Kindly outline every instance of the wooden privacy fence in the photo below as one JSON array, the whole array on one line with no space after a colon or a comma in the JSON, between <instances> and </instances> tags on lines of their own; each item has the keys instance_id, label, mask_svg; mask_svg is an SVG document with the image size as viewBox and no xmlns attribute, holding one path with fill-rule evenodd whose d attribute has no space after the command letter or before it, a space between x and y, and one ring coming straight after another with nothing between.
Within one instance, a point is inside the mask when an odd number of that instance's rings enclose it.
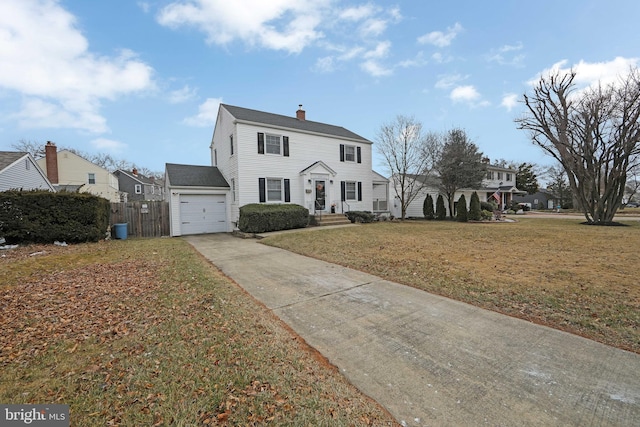
<instances>
[{"instance_id":1,"label":"wooden privacy fence","mask_svg":"<svg viewBox=\"0 0 640 427\"><path fill-rule=\"evenodd\" d=\"M111 212L110 225L116 224L127 223L127 235L133 237L156 237L169 236L170 232L169 217L169 204L165 201L134 201L136 202L118 203L111 203Z\"/></svg>"}]
</instances>

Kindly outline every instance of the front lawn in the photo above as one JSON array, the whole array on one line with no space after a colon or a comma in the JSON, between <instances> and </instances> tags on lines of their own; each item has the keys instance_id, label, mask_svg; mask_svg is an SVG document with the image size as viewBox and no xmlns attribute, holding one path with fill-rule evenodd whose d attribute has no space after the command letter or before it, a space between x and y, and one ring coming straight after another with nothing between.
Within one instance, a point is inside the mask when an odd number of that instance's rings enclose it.
<instances>
[{"instance_id":1,"label":"front lawn","mask_svg":"<svg viewBox=\"0 0 640 427\"><path fill-rule=\"evenodd\" d=\"M397 425L391 416L375 402L363 395L319 355L311 349L265 308L230 281L181 239L131 239L65 247L53 246L33 246L0 252L0 402L7 404L70 404L71 426L256 425Z\"/></svg>"},{"instance_id":2,"label":"front lawn","mask_svg":"<svg viewBox=\"0 0 640 427\"><path fill-rule=\"evenodd\" d=\"M367 272L389 280L580 335L617 347L640 353L640 223L636 221L624 222L629 226L605 227L581 225L582 220L519 217L516 223L469 223L426 221L384 222L353 227L276 235L263 239L264 243Z\"/></svg>"}]
</instances>

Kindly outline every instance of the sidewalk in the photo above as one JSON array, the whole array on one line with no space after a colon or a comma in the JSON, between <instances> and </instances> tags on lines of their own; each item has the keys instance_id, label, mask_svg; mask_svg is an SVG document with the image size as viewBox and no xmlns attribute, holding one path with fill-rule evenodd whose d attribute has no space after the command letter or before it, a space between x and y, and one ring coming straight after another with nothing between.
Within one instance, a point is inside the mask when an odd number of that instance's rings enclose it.
<instances>
[{"instance_id":1,"label":"sidewalk","mask_svg":"<svg viewBox=\"0 0 640 427\"><path fill-rule=\"evenodd\" d=\"M241 239L225 234L184 237L202 254L254 297L263 303L340 370L354 385L388 409L405 426L640 426L640 355L616 349L583 338L502 315L387 281L371 275L264 245L253 239Z\"/></svg>"}]
</instances>

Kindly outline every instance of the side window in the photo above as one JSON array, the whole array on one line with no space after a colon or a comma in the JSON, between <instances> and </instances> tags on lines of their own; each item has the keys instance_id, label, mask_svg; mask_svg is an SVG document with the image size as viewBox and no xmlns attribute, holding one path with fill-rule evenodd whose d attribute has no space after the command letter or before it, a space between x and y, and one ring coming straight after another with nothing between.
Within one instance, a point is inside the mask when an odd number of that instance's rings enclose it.
<instances>
[{"instance_id":1,"label":"side window","mask_svg":"<svg viewBox=\"0 0 640 427\"><path fill-rule=\"evenodd\" d=\"M141 184L135 184L135 194L142 194L142 188Z\"/></svg>"},{"instance_id":2,"label":"side window","mask_svg":"<svg viewBox=\"0 0 640 427\"><path fill-rule=\"evenodd\" d=\"M234 147L233 138L233 134L231 134L229 138L230 142L230 155L233 155L234 153Z\"/></svg>"},{"instance_id":3,"label":"side window","mask_svg":"<svg viewBox=\"0 0 640 427\"><path fill-rule=\"evenodd\" d=\"M96 182L95 173L88 173L88 184L96 184Z\"/></svg>"}]
</instances>

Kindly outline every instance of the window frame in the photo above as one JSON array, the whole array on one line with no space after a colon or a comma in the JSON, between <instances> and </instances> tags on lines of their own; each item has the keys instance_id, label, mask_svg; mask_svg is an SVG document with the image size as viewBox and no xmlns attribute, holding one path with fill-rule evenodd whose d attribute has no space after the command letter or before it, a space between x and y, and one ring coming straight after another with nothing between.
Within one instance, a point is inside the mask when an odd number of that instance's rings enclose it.
<instances>
[{"instance_id":1,"label":"window frame","mask_svg":"<svg viewBox=\"0 0 640 427\"><path fill-rule=\"evenodd\" d=\"M282 135L271 134L265 133L265 141L264 139L265 147L265 154L277 156L282 156ZM277 153L268 151L270 146L273 148L275 145L272 140L270 145L269 140L274 138L277 138L278 144L278 151Z\"/></svg>"},{"instance_id":2,"label":"window frame","mask_svg":"<svg viewBox=\"0 0 640 427\"><path fill-rule=\"evenodd\" d=\"M356 162L356 146L354 145L346 145L345 143L344 148L344 161L347 162ZM352 150L351 154L349 151L351 151ZM348 157L352 156L352 158Z\"/></svg>"},{"instance_id":3,"label":"window frame","mask_svg":"<svg viewBox=\"0 0 640 427\"><path fill-rule=\"evenodd\" d=\"M233 156L234 154L234 146L233 135L232 133L229 137L230 143L230 156Z\"/></svg>"},{"instance_id":4,"label":"window frame","mask_svg":"<svg viewBox=\"0 0 640 427\"><path fill-rule=\"evenodd\" d=\"M284 203L284 182L283 178L275 178L271 177L271 178L267 177L265 183L265 191L266 203ZM276 181L279 185L279 199L273 199L270 197L270 193L276 191L269 188L269 183L276 183Z\"/></svg>"},{"instance_id":5,"label":"window frame","mask_svg":"<svg viewBox=\"0 0 640 427\"><path fill-rule=\"evenodd\" d=\"M134 184L134 190L135 194L142 194L142 185L140 184Z\"/></svg>"},{"instance_id":6,"label":"window frame","mask_svg":"<svg viewBox=\"0 0 640 427\"><path fill-rule=\"evenodd\" d=\"M94 173L88 173L87 176L87 183L91 185L95 185L96 183L96 174Z\"/></svg>"},{"instance_id":7,"label":"window frame","mask_svg":"<svg viewBox=\"0 0 640 427\"><path fill-rule=\"evenodd\" d=\"M501 172L497 172L497 179L499 180L503 179L502 178L503 173Z\"/></svg>"},{"instance_id":8,"label":"window frame","mask_svg":"<svg viewBox=\"0 0 640 427\"><path fill-rule=\"evenodd\" d=\"M509 173L504 174L506 175L506 181L512 181L512 175L513 174Z\"/></svg>"},{"instance_id":9,"label":"window frame","mask_svg":"<svg viewBox=\"0 0 640 427\"><path fill-rule=\"evenodd\" d=\"M357 187L357 182L355 181L345 181L345 201L356 201L358 200ZM349 195L350 191L348 187L350 186L348 185L353 185L353 198L350 198Z\"/></svg>"}]
</instances>

